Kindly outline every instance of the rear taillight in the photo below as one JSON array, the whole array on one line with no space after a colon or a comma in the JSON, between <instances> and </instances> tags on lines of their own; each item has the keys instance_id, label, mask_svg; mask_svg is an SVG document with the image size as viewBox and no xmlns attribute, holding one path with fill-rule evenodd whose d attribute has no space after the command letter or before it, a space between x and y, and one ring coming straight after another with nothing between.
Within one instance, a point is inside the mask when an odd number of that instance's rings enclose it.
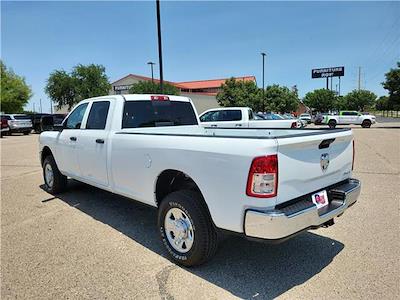
<instances>
[{"instance_id":1,"label":"rear taillight","mask_svg":"<svg viewBox=\"0 0 400 300\"><path fill-rule=\"evenodd\" d=\"M169 99L169 97L167 96L151 96L151 100L156 101L168 101Z\"/></svg>"},{"instance_id":2,"label":"rear taillight","mask_svg":"<svg viewBox=\"0 0 400 300\"><path fill-rule=\"evenodd\" d=\"M297 128L297 122L294 122L291 124L291 128Z\"/></svg>"},{"instance_id":3,"label":"rear taillight","mask_svg":"<svg viewBox=\"0 0 400 300\"><path fill-rule=\"evenodd\" d=\"M252 197L267 198L274 197L277 195L278 175L278 159L277 155L270 155L268 156L257 157L253 159L249 172L246 191L247 195Z\"/></svg>"},{"instance_id":4,"label":"rear taillight","mask_svg":"<svg viewBox=\"0 0 400 300\"><path fill-rule=\"evenodd\" d=\"M354 170L354 166L355 154L355 143L353 138L352 144L353 150L352 165L352 172Z\"/></svg>"}]
</instances>

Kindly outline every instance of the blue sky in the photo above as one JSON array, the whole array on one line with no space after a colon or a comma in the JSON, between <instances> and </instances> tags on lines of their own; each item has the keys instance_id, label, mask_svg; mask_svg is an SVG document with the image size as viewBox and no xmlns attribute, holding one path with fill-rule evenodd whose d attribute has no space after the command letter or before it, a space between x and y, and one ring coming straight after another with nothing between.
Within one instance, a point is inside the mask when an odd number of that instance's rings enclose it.
<instances>
[{"instance_id":1,"label":"blue sky","mask_svg":"<svg viewBox=\"0 0 400 300\"><path fill-rule=\"evenodd\" d=\"M301 96L311 90L325 86L324 79L311 79L311 69L317 67L345 66L345 75L342 79L342 93L346 93L357 87L357 68L361 65L361 86L380 95L385 95L386 91L380 85L384 78L384 73L400 59L400 2L225 2L162 2L161 7L163 39L164 79L174 81L186 81L248 75L254 75L261 86L261 51L267 52L266 69L266 84L297 85ZM49 73L56 69L70 70L75 64L104 64L110 82L131 73L151 76L146 62L152 60L158 63L155 6L153 2L1 2L1 57L8 67L12 67L16 73L25 76L27 83L32 87L34 95L27 107L31 110L34 102L38 111L40 97L44 111L50 111L50 102L43 90ZM155 71L158 77L158 65Z\"/></svg>"}]
</instances>

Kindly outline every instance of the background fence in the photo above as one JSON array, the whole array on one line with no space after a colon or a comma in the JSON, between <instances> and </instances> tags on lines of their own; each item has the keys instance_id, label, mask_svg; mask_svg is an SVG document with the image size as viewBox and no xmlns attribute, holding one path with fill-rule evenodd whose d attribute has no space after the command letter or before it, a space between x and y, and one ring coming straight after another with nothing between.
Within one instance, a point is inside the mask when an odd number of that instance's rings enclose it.
<instances>
[{"instance_id":1,"label":"background fence","mask_svg":"<svg viewBox=\"0 0 400 300\"><path fill-rule=\"evenodd\" d=\"M386 117L399 118L400 118L400 111L395 111L392 110L388 111L378 111L370 112L376 116Z\"/></svg>"}]
</instances>

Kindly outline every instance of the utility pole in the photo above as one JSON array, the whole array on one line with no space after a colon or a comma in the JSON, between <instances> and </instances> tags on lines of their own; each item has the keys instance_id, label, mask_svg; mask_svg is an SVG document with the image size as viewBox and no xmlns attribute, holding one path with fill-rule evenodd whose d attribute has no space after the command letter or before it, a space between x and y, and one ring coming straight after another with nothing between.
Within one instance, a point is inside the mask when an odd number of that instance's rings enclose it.
<instances>
[{"instance_id":1,"label":"utility pole","mask_svg":"<svg viewBox=\"0 0 400 300\"><path fill-rule=\"evenodd\" d=\"M42 102L40 97L40 113L42 113Z\"/></svg>"},{"instance_id":2,"label":"utility pole","mask_svg":"<svg viewBox=\"0 0 400 300\"><path fill-rule=\"evenodd\" d=\"M33 111L35 114L35 103L33 103Z\"/></svg>"},{"instance_id":3,"label":"utility pole","mask_svg":"<svg viewBox=\"0 0 400 300\"><path fill-rule=\"evenodd\" d=\"M263 52L261 53L262 57L262 83L263 97L262 104L263 112L265 112L265 59L266 53Z\"/></svg>"},{"instance_id":4,"label":"utility pole","mask_svg":"<svg viewBox=\"0 0 400 300\"><path fill-rule=\"evenodd\" d=\"M153 67L154 64L155 66L155 63L150 61L151 62L146 63L151 66L151 73L152 83L154 83Z\"/></svg>"},{"instance_id":5,"label":"utility pole","mask_svg":"<svg viewBox=\"0 0 400 300\"><path fill-rule=\"evenodd\" d=\"M157 19L158 39L158 44L159 60L160 80L160 90L162 94L163 92L163 72L162 53L162 46L161 31L160 12L160 0L156 0L156 5Z\"/></svg>"},{"instance_id":6,"label":"utility pole","mask_svg":"<svg viewBox=\"0 0 400 300\"><path fill-rule=\"evenodd\" d=\"M51 114L53 114L53 106L51 98L50 100L50 106Z\"/></svg>"},{"instance_id":7,"label":"utility pole","mask_svg":"<svg viewBox=\"0 0 400 300\"><path fill-rule=\"evenodd\" d=\"M358 91L360 91L361 87L361 66L359 66L358 71Z\"/></svg>"}]
</instances>

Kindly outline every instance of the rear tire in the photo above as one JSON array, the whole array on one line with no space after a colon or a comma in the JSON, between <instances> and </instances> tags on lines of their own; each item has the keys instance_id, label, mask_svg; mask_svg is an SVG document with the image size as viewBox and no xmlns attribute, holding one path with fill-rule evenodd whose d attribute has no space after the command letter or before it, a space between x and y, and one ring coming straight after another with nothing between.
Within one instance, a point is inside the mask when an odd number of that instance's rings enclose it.
<instances>
[{"instance_id":1,"label":"rear tire","mask_svg":"<svg viewBox=\"0 0 400 300\"><path fill-rule=\"evenodd\" d=\"M46 191L52 194L56 194L60 193L65 190L65 189L67 185L67 177L61 174L52 155L48 155L44 160L43 165L43 179L44 177L45 187Z\"/></svg>"},{"instance_id":2,"label":"rear tire","mask_svg":"<svg viewBox=\"0 0 400 300\"><path fill-rule=\"evenodd\" d=\"M338 123L334 120L330 120L328 123L329 128L335 128L337 124Z\"/></svg>"},{"instance_id":3,"label":"rear tire","mask_svg":"<svg viewBox=\"0 0 400 300\"><path fill-rule=\"evenodd\" d=\"M367 120L365 120L363 121L361 126L363 127L361 128L370 128L371 126L371 121Z\"/></svg>"},{"instance_id":4,"label":"rear tire","mask_svg":"<svg viewBox=\"0 0 400 300\"><path fill-rule=\"evenodd\" d=\"M181 190L168 194L163 200L160 205L158 213L158 225L160 232L162 241L173 261L179 264L187 267L196 266L204 263L210 259L216 252L218 245L218 237L212 221L202 196L199 192L188 190Z\"/></svg>"}]
</instances>

